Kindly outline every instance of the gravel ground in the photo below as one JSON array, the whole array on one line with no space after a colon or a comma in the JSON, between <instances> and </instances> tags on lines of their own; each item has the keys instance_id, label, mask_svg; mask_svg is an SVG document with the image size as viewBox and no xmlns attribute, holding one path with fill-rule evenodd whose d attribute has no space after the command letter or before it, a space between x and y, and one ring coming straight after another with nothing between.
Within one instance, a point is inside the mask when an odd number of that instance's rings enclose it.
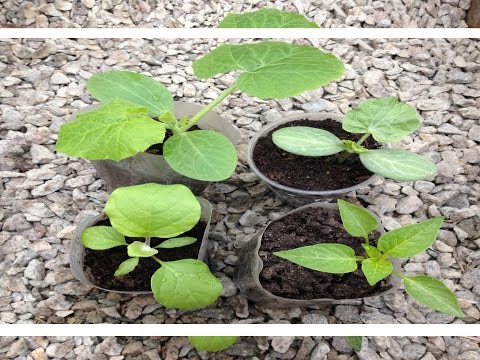
<instances>
[{"instance_id":1,"label":"gravel ground","mask_svg":"<svg viewBox=\"0 0 480 360\"><path fill-rule=\"evenodd\" d=\"M253 360L258 359L333 360L378 360L382 359L415 360L480 360L480 337L371 337L364 339L362 351L355 354L342 337L242 337L231 348L217 353L197 352L189 343L186 337L157 337L153 338L141 337L39 337L25 338L5 337L0 339L0 355L2 359L31 360L63 359L90 360L142 360L211 359L222 360L245 359Z\"/></svg>"},{"instance_id":2,"label":"gravel ground","mask_svg":"<svg viewBox=\"0 0 480 360\"><path fill-rule=\"evenodd\" d=\"M39 27L121 27L135 26L156 27L215 27L222 18L229 12L241 13L267 7L271 7L303 14L318 23L322 28L337 27L448 27L467 27L465 22L466 12L470 6L470 0L431 0L427 1L407 0L376 1L372 0L338 0L306 1L299 0L289 1L263 1L259 0L239 1L216 0L212 1L184 0L163 1L147 0L104 0L100 1L88 0L35 0L31 1L11 0L0 0L0 23L12 23L20 26Z\"/></svg>"},{"instance_id":3,"label":"gravel ground","mask_svg":"<svg viewBox=\"0 0 480 360\"><path fill-rule=\"evenodd\" d=\"M232 96L219 107L224 118L235 122L243 134L243 142L237 146L240 159L236 174L228 181L211 185L205 196L215 205L211 236L214 256L213 269L221 279L225 289L222 297L209 308L192 312L165 310L149 295L132 297L95 290L74 280L69 268L69 240L78 220L87 214L99 212L107 199L107 193L88 161L68 158L53 151L59 127L68 115L92 102L85 92L85 81L92 73L118 68L147 72L162 82L179 98L189 101L205 103L233 81L231 76L200 82L192 76L191 61L217 45L217 40L188 40L178 44L171 40L65 40L7 40L0 42L0 107L2 122L0 126L0 248L4 256L0 260L0 323L264 323L475 323L479 321L480 271L480 209L479 205L480 139L480 42L468 40L389 41L379 40L309 40L316 45L341 57L347 65L346 76L339 82L292 99L262 101L238 94ZM253 305L240 295L231 279L239 248L270 220L292 209L279 200L250 172L245 159L248 138L266 124L293 113L322 111L345 112L364 98L396 95L418 108L423 120L422 128L403 142L404 147L424 154L437 163L440 171L434 180L401 183L380 180L369 188L361 189L357 195L379 214L387 229L443 214L447 218L433 248L403 263L404 272L424 274L440 278L457 293L466 316L461 320L430 310L406 297L403 292L358 301L352 305L330 306L320 309L304 309L274 310Z\"/></svg>"}]
</instances>

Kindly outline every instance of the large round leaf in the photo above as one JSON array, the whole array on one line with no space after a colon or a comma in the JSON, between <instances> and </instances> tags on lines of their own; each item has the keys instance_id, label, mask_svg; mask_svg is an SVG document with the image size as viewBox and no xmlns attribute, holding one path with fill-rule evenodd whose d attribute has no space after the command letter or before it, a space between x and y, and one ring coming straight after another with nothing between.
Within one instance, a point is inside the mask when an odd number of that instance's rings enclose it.
<instances>
[{"instance_id":1,"label":"large round leaf","mask_svg":"<svg viewBox=\"0 0 480 360\"><path fill-rule=\"evenodd\" d=\"M388 149L380 149L378 150L369 150L368 152L359 154L361 161L366 168L372 172L398 181L410 181L426 179L436 174L437 168L435 164L427 158L415 153L409 151Z\"/></svg>"},{"instance_id":2,"label":"large round leaf","mask_svg":"<svg viewBox=\"0 0 480 360\"><path fill-rule=\"evenodd\" d=\"M194 74L203 80L217 74L238 70L242 72L238 77L237 84L239 89L249 95L261 98L282 98L296 96L307 90L312 90L338 79L344 74L344 64L332 54L323 52L312 46L297 45L274 41L264 41L259 43L235 45L223 44L193 63Z\"/></svg>"},{"instance_id":3,"label":"large round leaf","mask_svg":"<svg viewBox=\"0 0 480 360\"><path fill-rule=\"evenodd\" d=\"M319 26L302 15L297 13L285 12L277 9L269 8L264 8L257 11L241 14L230 13L219 23L218 28L318 28Z\"/></svg>"},{"instance_id":4,"label":"large round leaf","mask_svg":"<svg viewBox=\"0 0 480 360\"><path fill-rule=\"evenodd\" d=\"M191 259L177 260L179 261L162 262L160 269L155 272L151 279L151 286L155 299L161 304L167 308L172 308L184 310L188 310L206 307L214 302L221 294L223 290L221 283L210 271L207 265L197 260Z\"/></svg>"},{"instance_id":5,"label":"large round leaf","mask_svg":"<svg viewBox=\"0 0 480 360\"><path fill-rule=\"evenodd\" d=\"M162 115L167 112L173 112L173 100L172 96L166 87L159 82L147 76L134 72L114 70L93 75L87 80L87 89L91 96L104 103L117 99L125 100L135 104L147 107L150 116L157 117Z\"/></svg>"},{"instance_id":6,"label":"large round leaf","mask_svg":"<svg viewBox=\"0 0 480 360\"><path fill-rule=\"evenodd\" d=\"M229 140L223 135L214 131L206 130L196 130L176 134L165 141L163 148L163 154L166 161L174 170L180 174L194 179L206 181L221 181L229 178L233 173L237 164L237 156L235 148Z\"/></svg>"},{"instance_id":7,"label":"large round leaf","mask_svg":"<svg viewBox=\"0 0 480 360\"><path fill-rule=\"evenodd\" d=\"M190 230L199 221L201 213L201 207L198 201L191 191L185 185L172 185L144 184L115 189L110 196L105 207L105 211L113 227L118 231L126 236L145 237L155 237L168 238L176 236Z\"/></svg>"}]
</instances>

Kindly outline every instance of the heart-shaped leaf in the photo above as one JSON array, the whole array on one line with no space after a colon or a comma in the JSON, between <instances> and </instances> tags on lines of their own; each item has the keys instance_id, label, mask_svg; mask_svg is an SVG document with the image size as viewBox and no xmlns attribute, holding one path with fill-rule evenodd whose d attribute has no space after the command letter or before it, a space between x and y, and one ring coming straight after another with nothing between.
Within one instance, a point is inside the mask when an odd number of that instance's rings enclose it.
<instances>
[{"instance_id":1,"label":"heart-shaped leaf","mask_svg":"<svg viewBox=\"0 0 480 360\"><path fill-rule=\"evenodd\" d=\"M95 226L86 229L82 232L81 237L81 241L83 245L87 248L94 250L104 250L113 248L119 246L127 246L124 235L116 231L113 227L107 226Z\"/></svg>"},{"instance_id":2,"label":"heart-shaped leaf","mask_svg":"<svg viewBox=\"0 0 480 360\"><path fill-rule=\"evenodd\" d=\"M238 340L238 336L189 336L188 339L190 343L194 346L197 351L201 351L216 352L224 350L230 347Z\"/></svg>"},{"instance_id":3,"label":"heart-shaped leaf","mask_svg":"<svg viewBox=\"0 0 480 360\"><path fill-rule=\"evenodd\" d=\"M158 250L152 248L143 242L135 241L134 242L128 245L127 250L128 256L133 257L150 257L158 253Z\"/></svg>"},{"instance_id":4,"label":"heart-shaped leaf","mask_svg":"<svg viewBox=\"0 0 480 360\"><path fill-rule=\"evenodd\" d=\"M147 116L148 109L122 100L114 100L109 103L95 110L78 114L75 120L64 124L60 128L55 150L71 156L80 157L91 160L111 159L117 161L130 157L145 150L152 145L163 141L165 134L165 126Z\"/></svg>"},{"instance_id":5,"label":"heart-shaped leaf","mask_svg":"<svg viewBox=\"0 0 480 360\"><path fill-rule=\"evenodd\" d=\"M139 262L139 258L138 257L134 257L126 260L121 263L116 271L115 270L114 276L117 277L123 276L131 272L135 269Z\"/></svg>"},{"instance_id":6,"label":"heart-shaped leaf","mask_svg":"<svg viewBox=\"0 0 480 360\"><path fill-rule=\"evenodd\" d=\"M375 286L374 285L388 276L393 272L393 266L391 262L387 260L381 259L367 259L362 261L362 270L368 282L371 286Z\"/></svg>"},{"instance_id":7,"label":"heart-shaped leaf","mask_svg":"<svg viewBox=\"0 0 480 360\"><path fill-rule=\"evenodd\" d=\"M154 248L163 248L167 249L174 248L183 247L194 243L198 240L197 239L193 237L176 237L178 238L174 238L163 241L160 245L159 245Z\"/></svg>"},{"instance_id":8,"label":"heart-shaped leaf","mask_svg":"<svg viewBox=\"0 0 480 360\"><path fill-rule=\"evenodd\" d=\"M319 26L315 23L307 19L302 15L297 13L285 12L277 9L269 8L264 8L257 11L241 14L230 13L219 23L218 28L318 28Z\"/></svg>"},{"instance_id":9,"label":"heart-shaped leaf","mask_svg":"<svg viewBox=\"0 0 480 360\"><path fill-rule=\"evenodd\" d=\"M171 168L180 174L196 180L211 181L221 181L229 178L235 170L237 163L237 156L235 148L231 142L223 135L214 131L206 130L195 130L176 134L168 139L163 146L163 156Z\"/></svg>"},{"instance_id":10,"label":"heart-shaped leaf","mask_svg":"<svg viewBox=\"0 0 480 360\"><path fill-rule=\"evenodd\" d=\"M344 200L338 199L337 202L339 209L343 225L346 231L352 236L357 237L368 238L368 234L376 229L379 225L378 221L372 213L368 210L364 208L351 204Z\"/></svg>"},{"instance_id":11,"label":"heart-shaped leaf","mask_svg":"<svg viewBox=\"0 0 480 360\"><path fill-rule=\"evenodd\" d=\"M282 128L272 133L272 142L281 149L294 154L304 156L325 156L337 153L346 149L341 140L331 133L325 130L316 128L301 126L290 127Z\"/></svg>"},{"instance_id":12,"label":"heart-shaped leaf","mask_svg":"<svg viewBox=\"0 0 480 360\"><path fill-rule=\"evenodd\" d=\"M323 52L313 46L297 45L274 41L264 41L258 43L235 45L223 44L193 63L194 74L200 78L207 79L217 74L238 70L242 72L238 77L237 84L239 89L249 95L261 98L282 98L296 96L307 90L312 90L338 79L344 74L344 64L332 54Z\"/></svg>"}]
</instances>

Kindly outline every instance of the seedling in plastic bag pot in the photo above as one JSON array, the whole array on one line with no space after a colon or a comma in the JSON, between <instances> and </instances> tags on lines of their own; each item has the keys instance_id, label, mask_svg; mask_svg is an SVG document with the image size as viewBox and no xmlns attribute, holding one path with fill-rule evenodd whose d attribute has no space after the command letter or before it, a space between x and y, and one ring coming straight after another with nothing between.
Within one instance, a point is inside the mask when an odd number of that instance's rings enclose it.
<instances>
[{"instance_id":1,"label":"seedling in plastic bag pot","mask_svg":"<svg viewBox=\"0 0 480 360\"><path fill-rule=\"evenodd\" d=\"M238 341L238 336L189 336L188 339L190 343L194 346L197 351L201 351L216 352L224 350L229 348Z\"/></svg>"},{"instance_id":2,"label":"seedling in plastic bag pot","mask_svg":"<svg viewBox=\"0 0 480 360\"><path fill-rule=\"evenodd\" d=\"M219 23L218 28L316 28L320 27L316 23L309 20L304 16L297 13L287 12L272 8L263 8L256 11L239 14L230 13Z\"/></svg>"},{"instance_id":3,"label":"seedling in plastic bag pot","mask_svg":"<svg viewBox=\"0 0 480 360\"><path fill-rule=\"evenodd\" d=\"M58 151L68 155L93 160L109 159L119 161L144 151L153 145L163 143L163 156L168 165L179 174L193 179L207 181L220 181L229 178L234 172L237 162L235 146L223 135L213 130L191 130L200 120L228 96L237 90L262 99L291 97L327 84L341 77L344 72L344 64L332 54L323 52L313 46L297 45L273 41L264 41L258 43L235 45L222 44L208 54L193 63L194 74L204 80L220 73L240 71L236 81L208 105L190 118L184 117L177 119L174 115L172 95L164 85L148 76L132 72L115 70L93 75L87 82L87 89L91 96L104 104L100 108L77 115L75 120L61 125L56 147ZM172 135L163 142L168 130Z\"/></svg>"},{"instance_id":4,"label":"seedling in plastic bag pot","mask_svg":"<svg viewBox=\"0 0 480 360\"><path fill-rule=\"evenodd\" d=\"M439 280L428 276L409 276L396 272L388 258L405 258L414 256L429 248L435 240L444 218L438 217L415 224L401 227L387 232L379 237L377 245L373 246L369 242L369 234L378 227L378 220L370 211L339 199L338 204L343 225L345 229L351 236L363 238L364 242L362 245L366 252L366 256L357 256L351 247L341 244L328 244L324 243L273 253L277 256L312 270L338 274L353 272L358 268L357 263L361 263L361 269L369 284L373 286L393 273L402 279L407 294L419 302L435 310L458 317L464 316L455 294Z\"/></svg>"},{"instance_id":5,"label":"seedling in plastic bag pot","mask_svg":"<svg viewBox=\"0 0 480 360\"><path fill-rule=\"evenodd\" d=\"M137 267L142 265L142 258L152 257L161 267L151 277L151 286L155 299L161 304L168 308L187 310L204 307L216 301L224 289L220 282L210 271L206 263L193 259L184 259L173 261L164 261L156 256L159 248L173 248L186 246L198 241L193 237L180 236L194 227L199 221L201 214L201 207L199 201L185 185L144 184L116 189L110 196L105 207L105 212L112 226L94 226L83 231L81 239L84 246L93 250L105 250L120 246L125 246L129 259L123 261L115 272L115 276L123 276L131 272ZM151 237L166 238L159 246L151 247ZM128 245L124 237L144 238L144 241L134 241Z\"/></svg>"},{"instance_id":6,"label":"seedling in plastic bag pot","mask_svg":"<svg viewBox=\"0 0 480 360\"><path fill-rule=\"evenodd\" d=\"M421 125L415 109L408 105L400 102L394 96L381 99L365 100L356 108L346 113L342 126L345 131L357 134L363 134L357 142L342 140L326 130L303 126L286 127L275 131L272 136L273 143L283 150L301 156L326 156L341 153L337 158L340 163L353 154L358 155L363 165L372 172L399 181L409 181L425 179L434 175L437 171L436 165L427 158L409 151L394 149L368 149L362 145L370 135L378 142L383 143L398 142L416 130Z\"/></svg>"}]
</instances>

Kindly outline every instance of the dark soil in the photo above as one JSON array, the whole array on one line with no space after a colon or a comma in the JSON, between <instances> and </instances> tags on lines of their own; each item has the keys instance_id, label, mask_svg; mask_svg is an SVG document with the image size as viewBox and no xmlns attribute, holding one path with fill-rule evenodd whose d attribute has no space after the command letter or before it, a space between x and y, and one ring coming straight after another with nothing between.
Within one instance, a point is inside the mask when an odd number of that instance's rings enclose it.
<instances>
[{"instance_id":1,"label":"dark soil","mask_svg":"<svg viewBox=\"0 0 480 360\"><path fill-rule=\"evenodd\" d=\"M173 132L171 130L167 130L165 134L165 137L162 143L155 144L149 147L146 151L148 153L156 155L163 155L163 143L173 136ZM197 126L196 125L189 129L189 131L198 130L202 130Z\"/></svg>"},{"instance_id":2,"label":"dark soil","mask_svg":"<svg viewBox=\"0 0 480 360\"><path fill-rule=\"evenodd\" d=\"M84 261L84 270L92 282L97 285L107 289L123 291L151 291L150 281L151 277L160 266L156 261L151 258L140 258L139 263L133 272L120 277L115 277L114 273L122 262L128 259L127 250L126 246L122 246L107 250L96 250L86 249ZM158 249L157 257L162 260L171 261L190 258L197 259L203 236L206 227L206 223L201 221L192 229L180 236L191 236L197 238L197 241L193 244L179 248L167 249ZM160 238L151 238L151 246L155 247L165 240ZM126 237L127 244L136 241L145 241L145 238L132 238ZM96 224L98 225L111 226L108 219Z\"/></svg>"},{"instance_id":3,"label":"dark soil","mask_svg":"<svg viewBox=\"0 0 480 360\"><path fill-rule=\"evenodd\" d=\"M293 126L306 126L324 129L334 134L341 139L357 141L362 135L349 133L343 130L339 122L332 120L319 121L305 120L298 120L280 126L273 130L266 136L259 139L253 152L253 159L258 169L270 179L282 185L309 191L320 191L341 189L356 185L368 179L373 174L363 166L357 154L353 154L343 163L338 163L338 154L322 157L308 157L291 154L277 147L272 140L272 133L281 128ZM376 148L378 145L370 137L363 145L369 148Z\"/></svg>"},{"instance_id":4,"label":"dark soil","mask_svg":"<svg viewBox=\"0 0 480 360\"><path fill-rule=\"evenodd\" d=\"M329 274L308 269L273 255L274 251L288 250L304 246L322 243L338 243L347 245L353 248L357 256L366 255L361 245L362 239L352 237L343 229L338 211L329 211L321 209L306 209L306 210L290 215L269 225L264 234L259 252L264 267L260 274L260 282L265 289L275 295L293 299L317 299L322 298L345 299L358 298L375 295L391 288L386 279L371 287L368 283L359 267L355 272L344 274ZM375 231L370 237L370 243L375 244L380 234Z\"/></svg>"}]
</instances>

